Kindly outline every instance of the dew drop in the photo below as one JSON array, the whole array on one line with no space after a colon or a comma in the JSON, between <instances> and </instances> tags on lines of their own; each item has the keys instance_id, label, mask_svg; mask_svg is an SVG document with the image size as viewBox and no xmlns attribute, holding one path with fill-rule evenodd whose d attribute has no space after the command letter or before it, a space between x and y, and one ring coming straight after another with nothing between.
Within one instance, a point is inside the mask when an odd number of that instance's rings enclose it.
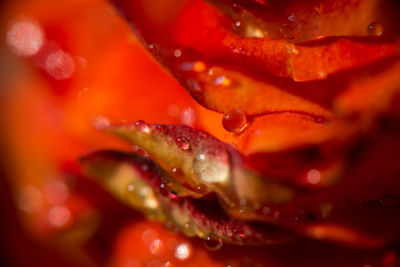
<instances>
[{"instance_id":1,"label":"dew drop","mask_svg":"<svg viewBox=\"0 0 400 267\"><path fill-rule=\"evenodd\" d=\"M219 250L222 247L223 243L221 239L216 235L213 233L211 233L207 235L204 240L204 245L208 250L213 251Z\"/></svg>"},{"instance_id":2,"label":"dew drop","mask_svg":"<svg viewBox=\"0 0 400 267\"><path fill-rule=\"evenodd\" d=\"M178 147L182 150L186 151L190 149L190 143L186 138L182 137L178 137L175 141Z\"/></svg>"},{"instance_id":3,"label":"dew drop","mask_svg":"<svg viewBox=\"0 0 400 267\"><path fill-rule=\"evenodd\" d=\"M224 87L228 87L232 84L232 80L224 75L220 75L222 76L215 77L214 82L213 80L214 85Z\"/></svg>"},{"instance_id":4,"label":"dew drop","mask_svg":"<svg viewBox=\"0 0 400 267\"><path fill-rule=\"evenodd\" d=\"M169 191L165 183L161 183L159 187L160 187L160 192L163 196L168 197L170 192Z\"/></svg>"},{"instance_id":5,"label":"dew drop","mask_svg":"<svg viewBox=\"0 0 400 267\"><path fill-rule=\"evenodd\" d=\"M247 119L245 115L242 111L238 110L233 110L224 114L222 121L223 126L227 131L232 132L236 132L236 133L240 132L244 130L247 124Z\"/></svg>"},{"instance_id":6,"label":"dew drop","mask_svg":"<svg viewBox=\"0 0 400 267\"><path fill-rule=\"evenodd\" d=\"M139 120L135 122L135 126L136 130L141 131L139 132L150 133L151 131L150 126L144 121L143 120Z\"/></svg>"},{"instance_id":7,"label":"dew drop","mask_svg":"<svg viewBox=\"0 0 400 267\"><path fill-rule=\"evenodd\" d=\"M301 26L295 14L293 13L286 19L288 20L281 24L281 26L280 30L282 35L285 39L292 40L298 38L301 32Z\"/></svg>"},{"instance_id":8,"label":"dew drop","mask_svg":"<svg viewBox=\"0 0 400 267\"><path fill-rule=\"evenodd\" d=\"M375 22L370 23L367 28L367 33L372 36L378 36L382 35L383 31L383 26L379 23L375 21Z\"/></svg>"},{"instance_id":9,"label":"dew drop","mask_svg":"<svg viewBox=\"0 0 400 267\"><path fill-rule=\"evenodd\" d=\"M241 25L241 21L237 21L234 23L235 27L239 28Z\"/></svg>"},{"instance_id":10,"label":"dew drop","mask_svg":"<svg viewBox=\"0 0 400 267\"><path fill-rule=\"evenodd\" d=\"M232 9L235 13L240 14L243 12L243 7L235 3L232 5Z\"/></svg>"},{"instance_id":11,"label":"dew drop","mask_svg":"<svg viewBox=\"0 0 400 267\"><path fill-rule=\"evenodd\" d=\"M160 50L160 49L159 45L155 44L150 44L148 47L149 51L153 54L158 54Z\"/></svg>"},{"instance_id":12,"label":"dew drop","mask_svg":"<svg viewBox=\"0 0 400 267\"><path fill-rule=\"evenodd\" d=\"M136 145L133 145L132 147L132 151L136 154L146 157L148 157L149 156L147 152L143 149L140 147Z\"/></svg>"}]
</instances>

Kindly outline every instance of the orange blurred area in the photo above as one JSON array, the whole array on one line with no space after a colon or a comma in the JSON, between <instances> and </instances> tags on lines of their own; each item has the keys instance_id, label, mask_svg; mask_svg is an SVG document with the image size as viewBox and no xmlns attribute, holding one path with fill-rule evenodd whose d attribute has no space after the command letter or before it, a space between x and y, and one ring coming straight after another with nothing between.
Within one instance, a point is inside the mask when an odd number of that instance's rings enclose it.
<instances>
[{"instance_id":1,"label":"orange blurred area","mask_svg":"<svg viewBox=\"0 0 400 267\"><path fill-rule=\"evenodd\" d=\"M101 213L105 210L97 200L89 200L81 193L75 193L82 187L73 175L69 175L65 170L74 165L80 156L102 148L113 148L131 151L135 149L102 132L103 128L111 124L134 122L139 119L154 123L180 124L201 127L207 122L207 128L215 133L222 132L221 115L202 108L159 66L141 46L128 25L110 4L102 0L62 1L39 0L35 1L9 1L1 4L1 30L2 40L0 54L0 75L2 82L1 120L3 124L3 166L8 197L4 196L5 205L15 216L10 216L3 229L15 224L16 231L27 240L16 241L15 247L7 245L15 235L11 231L2 238L6 247L15 252L20 250L20 261L24 262L37 253L29 250L29 242L47 240L44 244L51 250L61 244L61 251L69 251L65 264L89 266L112 261L111 256L89 257L80 249L101 226ZM10 260L16 260L17 255L9 255ZM125 266L117 256L118 266ZM49 252L51 258L62 259ZM114 203L121 210L120 204Z\"/></svg>"}]
</instances>

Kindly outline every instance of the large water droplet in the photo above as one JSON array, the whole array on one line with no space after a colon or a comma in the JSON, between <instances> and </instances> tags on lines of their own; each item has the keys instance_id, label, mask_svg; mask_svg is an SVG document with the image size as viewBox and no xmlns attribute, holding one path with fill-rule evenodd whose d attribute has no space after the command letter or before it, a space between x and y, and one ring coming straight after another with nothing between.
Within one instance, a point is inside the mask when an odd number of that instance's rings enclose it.
<instances>
[{"instance_id":1,"label":"large water droplet","mask_svg":"<svg viewBox=\"0 0 400 267\"><path fill-rule=\"evenodd\" d=\"M142 120L139 120L135 122L135 126L136 130L137 130L141 132L150 133L151 131L150 127L149 126L146 122Z\"/></svg>"},{"instance_id":2,"label":"large water droplet","mask_svg":"<svg viewBox=\"0 0 400 267\"><path fill-rule=\"evenodd\" d=\"M367 33L370 35L374 36L378 36L382 35L383 31L383 26L379 23L375 21L375 22L370 23L367 28Z\"/></svg>"},{"instance_id":3,"label":"large water droplet","mask_svg":"<svg viewBox=\"0 0 400 267\"><path fill-rule=\"evenodd\" d=\"M294 13L292 13L287 19L284 23L281 24L281 26L280 30L282 35L285 39L292 40L298 38L301 32L301 26L299 21Z\"/></svg>"},{"instance_id":4,"label":"large water droplet","mask_svg":"<svg viewBox=\"0 0 400 267\"><path fill-rule=\"evenodd\" d=\"M235 132L237 133L243 131L247 124L247 119L245 115L242 111L238 110L233 110L224 114L222 121L223 126L227 131L231 132Z\"/></svg>"},{"instance_id":5,"label":"large water droplet","mask_svg":"<svg viewBox=\"0 0 400 267\"><path fill-rule=\"evenodd\" d=\"M213 233L211 233L207 235L204 240L204 245L208 250L213 251L219 250L222 247L223 243L221 239L216 235Z\"/></svg>"}]
</instances>

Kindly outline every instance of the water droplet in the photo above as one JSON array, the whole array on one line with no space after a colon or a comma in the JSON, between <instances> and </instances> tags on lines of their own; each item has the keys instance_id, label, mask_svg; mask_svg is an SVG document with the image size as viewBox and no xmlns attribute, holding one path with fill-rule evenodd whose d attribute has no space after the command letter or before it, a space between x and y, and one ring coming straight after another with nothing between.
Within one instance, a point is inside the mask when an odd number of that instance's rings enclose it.
<instances>
[{"instance_id":1,"label":"water droplet","mask_svg":"<svg viewBox=\"0 0 400 267\"><path fill-rule=\"evenodd\" d=\"M50 224L55 227L59 228L65 226L68 222L71 216L71 212L70 212L69 208L63 205L59 205L52 207L49 212L48 217Z\"/></svg>"},{"instance_id":2,"label":"water droplet","mask_svg":"<svg viewBox=\"0 0 400 267\"><path fill-rule=\"evenodd\" d=\"M185 260L189 259L192 253L192 248L190 244L185 242L180 244L179 244L175 250L174 255L177 259L182 260L182 261Z\"/></svg>"},{"instance_id":3,"label":"water droplet","mask_svg":"<svg viewBox=\"0 0 400 267\"><path fill-rule=\"evenodd\" d=\"M194 62L185 62L183 63L179 66L181 70L186 71L191 71L199 73L200 72L204 72L206 68L206 64L201 61L196 61Z\"/></svg>"},{"instance_id":4,"label":"water droplet","mask_svg":"<svg viewBox=\"0 0 400 267\"><path fill-rule=\"evenodd\" d=\"M148 157L149 156L147 152L143 149L140 147L136 145L133 145L132 147L132 151L136 154L146 157Z\"/></svg>"},{"instance_id":5,"label":"water droplet","mask_svg":"<svg viewBox=\"0 0 400 267\"><path fill-rule=\"evenodd\" d=\"M96 129L101 130L102 130L110 126L110 122L107 117L101 116L100 115L95 117L94 117L92 121L92 124Z\"/></svg>"},{"instance_id":6,"label":"water droplet","mask_svg":"<svg viewBox=\"0 0 400 267\"><path fill-rule=\"evenodd\" d=\"M8 30L6 40L7 38L7 43L10 48L16 55L21 56L31 56L35 54L39 51L42 46L44 42L44 34L42 29L40 25L36 22L32 20L26 19L19 19L11 24Z\"/></svg>"},{"instance_id":7,"label":"water droplet","mask_svg":"<svg viewBox=\"0 0 400 267\"><path fill-rule=\"evenodd\" d=\"M238 133L244 130L247 125L247 119L245 115L242 111L238 110L233 110L224 114L222 121L223 126L226 130L230 132L234 132Z\"/></svg>"},{"instance_id":8,"label":"water droplet","mask_svg":"<svg viewBox=\"0 0 400 267\"><path fill-rule=\"evenodd\" d=\"M182 137L177 137L175 141L177 145L181 150L185 150L186 151L190 149L190 143L186 138Z\"/></svg>"},{"instance_id":9,"label":"water droplet","mask_svg":"<svg viewBox=\"0 0 400 267\"><path fill-rule=\"evenodd\" d=\"M240 205L242 206L246 206L247 204L247 200L245 199L240 199Z\"/></svg>"},{"instance_id":10,"label":"water droplet","mask_svg":"<svg viewBox=\"0 0 400 267\"><path fill-rule=\"evenodd\" d=\"M241 21L237 21L234 23L235 27L239 28L241 25Z\"/></svg>"},{"instance_id":11,"label":"water droplet","mask_svg":"<svg viewBox=\"0 0 400 267\"><path fill-rule=\"evenodd\" d=\"M316 184L320 182L321 178L321 174L318 170L314 169L312 169L308 171L306 177L307 175L307 181L311 184Z\"/></svg>"},{"instance_id":12,"label":"water droplet","mask_svg":"<svg viewBox=\"0 0 400 267\"><path fill-rule=\"evenodd\" d=\"M295 14L293 13L286 19L288 20L281 24L281 26L280 30L282 35L285 39L292 40L298 38L301 32L301 26Z\"/></svg>"},{"instance_id":13,"label":"water droplet","mask_svg":"<svg viewBox=\"0 0 400 267\"><path fill-rule=\"evenodd\" d=\"M174 50L174 53L173 53L175 57L176 57L178 58L182 56L182 51L179 49Z\"/></svg>"},{"instance_id":14,"label":"water droplet","mask_svg":"<svg viewBox=\"0 0 400 267\"><path fill-rule=\"evenodd\" d=\"M299 51L294 44L288 44L287 46L287 50L289 54L294 55L298 55L299 53Z\"/></svg>"},{"instance_id":15,"label":"water droplet","mask_svg":"<svg viewBox=\"0 0 400 267\"><path fill-rule=\"evenodd\" d=\"M161 183L160 186L160 192L163 196L168 197L170 194L170 192L167 187L165 183Z\"/></svg>"},{"instance_id":16,"label":"water droplet","mask_svg":"<svg viewBox=\"0 0 400 267\"><path fill-rule=\"evenodd\" d=\"M158 54L160 50L160 46L156 44L150 44L148 47L150 52L153 54Z\"/></svg>"},{"instance_id":17,"label":"water droplet","mask_svg":"<svg viewBox=\"0 0 400 267\"><path fill-rule=\"evenodd\" d=\"M235 3L232 5L232 9L235 13L239 14L243 12L243 7Z\"/></svg>"},{"instance_id":18,"label":"water droplet","mask_svg":"<svg viewBox=\"0 0 400 267\"><path fill-rule=\"evenodd\" d=\"M135 126L136 130L141 131L139 132L150 133L151 131L150 126L144 121L143 120L139 120L135 122Z\"/></svg>"},{"instance_id":19,"label":"water droplet","mask_svg":"<svg viewBox=\"0 0 400 267\"><path fill-rule=\"evenodd\" d=\"M213 233L211 233L206 236L204 241L204 245L208 250L213 251L219 250L222 247L223 243L221 239L216 235Z\"/></svg>"},{"instance_id":20,"label":"water droplet","mask_svg":"<svg viewBox=\"0 0 400 267\"><path fill-rule=\"evenodd\" d=\"M381 36L383 33L383 26L379 23L375 21L375 22L370 23L367 28L367 32L369 35L376 36Z\"/></svg>"},{"instance_id":21,"label":"water droplet","mask_svg":"<svg viewBox=\"0 0 400 267\"><path fill-rule=\"evenodd\" d=\"M134 185L128 185L128 188L127 188L129 192L131 192L135 190L135 189Z\"/></svg>"},{"instance_id":22,"label":"water droplet","mask_svg":"<svg viewBox=\"0 0 400 267\"><path fill-rule=\"evenodd\" d=\"M232 82L233 81L224 75L220 75L222 76L215 77L213 81L213 84L217 86L225 87L229 87L232 83Z\"/></svg>"},{"instance_id":23,"label":"water droplet","mask_svg":"<svg viewBox=\"0 0 400 267\"><path fill-rule=\"evenodd\" d=\"M47 72L49 74L56 80L62 80L67 79L71 77L75 70L75 64L74 60L69 54L65 52L60 49L57 50L48 54L45 61L44 66L44 68Z\"/></svg>"}]
</instances>

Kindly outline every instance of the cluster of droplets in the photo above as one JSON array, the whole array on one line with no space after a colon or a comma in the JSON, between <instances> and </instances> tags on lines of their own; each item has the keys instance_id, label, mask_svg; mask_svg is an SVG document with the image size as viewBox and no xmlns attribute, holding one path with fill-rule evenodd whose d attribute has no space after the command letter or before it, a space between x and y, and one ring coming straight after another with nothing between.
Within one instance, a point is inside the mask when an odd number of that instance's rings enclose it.
<instances>
[{"instance_id":1,"label":"cluster of droplets","mask_svg":"<svg viewBox=\"0 0 400 267\"><path fill-rule=\"evenodd\" d=\"M27 214L34 216L36 215L47 218L48 225L54 228L66 228L72 221L72 214L67 204L67 200L69 199L69 188L63 181L52 178L41 187L31 186L27 186L22 189L18 196L17 204L20 209Z\"/></svg>"},{"instance_id":2,"label":"cluster of droplets","mask_svg":"<svg viewBox=\"0 0 400 267\"><path fill-rule=\"evenodd\" d=\"M33 19L25 18L19 18L9 24L10 26L7 32L6 40L9 48L15 54L22 57L33 57L34 60L37 66L43 69L55 80L64 80L69 78L74 74L76 67L74 58L68 53L59 47L59 45L55 42L46 40L44 31L40 24Z\"/></svg>"}]
</instances>

